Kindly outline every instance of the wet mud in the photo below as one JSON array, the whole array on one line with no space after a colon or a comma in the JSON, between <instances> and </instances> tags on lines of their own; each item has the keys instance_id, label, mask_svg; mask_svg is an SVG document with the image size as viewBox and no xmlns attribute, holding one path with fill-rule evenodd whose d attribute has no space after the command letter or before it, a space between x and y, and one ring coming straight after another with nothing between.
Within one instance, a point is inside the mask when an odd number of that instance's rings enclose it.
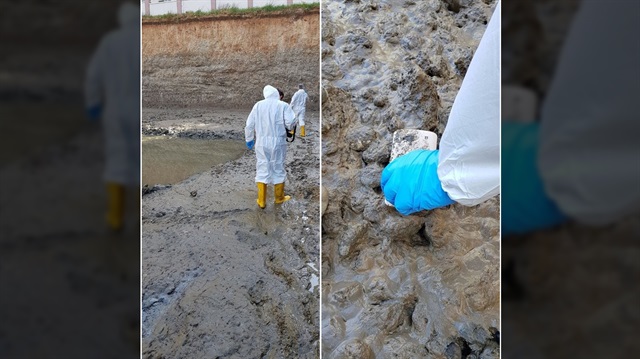
<instances>
[{"instance_id":1,"label":"wet mud","mask_svg":"<svg viewBox=\"0 0 640 359\"><path fill-rule=\"evenodd\" d=\"M317 358L319 354L319 272L319 149L318 112L307 111L307 137L289 144L286 163L287 175L285 190L293 198L281 205L274 205L273 186L268 188L267 209L261 210L256 206L255 153L245 149L241 157L216 165L172 186L155 186L143 196L142 205L142 274L142 352L144 358L171 358L178 357L201 358ZM167 110L146 108L143 112L143 134L206 139L224 139L244 142L244 125L250 109L233 111L212 109Z\"/></svg>"},{"instance_id":2,"label":"wet mud","mask_svg":"<svg viewBox=\"0 0 640 359\"><path fill-rule=\"evenodd\" d=\"M433 1L326 1L322 6L323 125L322 129L323 187L327 197L322 222L323 245L322 256L322 352L326 358L406 358L429 357L458 358L462 357L495 358L499 357L499 289L499 201L497 197L473 208L457 205L404 217L385 204L380 185L380 173L389 162L393 132L403 128L428 130L442 135L452 105L465 73L495 6L495 2Z\"/></svg>"},{"instance_id":3,"label":"wet mud","mask_svg":"<svg viewBox=\"0 0 640 359\"><path fill-rule=\"evenodd\" d=\"M92 126L81 122L80 126L67 126L52 133L39 148L30 148L27 155L10 157L0 167L0 206L3 210L0 216L0 280L2 284L0 305L8 310L0 313L0 358L30 358L60 356L67 358L106 357L135 358L139 352L139 231L139 191L133 189L126 194L125 231L117 235L106 231L104 220L106 197L103 173L103 137L98 125ZM49 107L43 116L62 117L70 112L54 113ZM33 126L33 132L36 137L47 130Z\"/></svg>"},{"instance_id":4,"label":"wet mud","mask_svg":"<svg viewBox=\"0 0 640 359\"><path fill-rule=\"evenodd\" d=\"M139 198L139 192L127 193L127 227L120 236L106 233L104 220L106 197L103 177L104 159L103 133L98 122L88 122L83 105L83 84L87 62L103 35L117 25L116 15L119 3L102 0L91 2L46 2L29 0L2 4L0 14L2 51L0 66L3 70L0 85L0 131L2 138L0 157L0 309L0 358L137 358L139 354L139 226L139 202L130 198Z\"/></svg>"}]
</instances>

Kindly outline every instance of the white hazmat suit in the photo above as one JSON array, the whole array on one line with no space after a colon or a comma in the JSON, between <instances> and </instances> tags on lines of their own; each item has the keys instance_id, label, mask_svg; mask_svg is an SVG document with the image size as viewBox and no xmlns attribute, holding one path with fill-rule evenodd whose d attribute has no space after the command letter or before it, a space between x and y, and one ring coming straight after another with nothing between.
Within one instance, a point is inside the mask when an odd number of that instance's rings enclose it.
<instances>
[{"instance_id":1,"label":"white hazmat suit","mask_svg":"<svg viewBox=\"0 0 640 359\"><path fill-rule=\"evenodd\" d=\"M263 90L264 99L255 104L246 121L245 134L246 143L255 140L256 164L256 174L255 181L259 183L274 184L284 183L286 176L284 165L287 147L285 126L289 129L293 127L295 120L294 112L288 104L279 100L279 94L277 89L267 84Z\"/></svg>"},{"instance_id":2,"label":"white hazmat suit","mask_svg":"<svg viewBox=\"0 0 640 359\"><path fill-rule=\"evenodd\" d=\"M583 1L566 40L541 114L539 168L547 192L564 213L584 224L605 225L637 212L640 207L640 148L638 138L639 126L637 104L640 95L640 48L637 37L639 26L640 3L633 1L616 2L614 7L609 2L595 1ZM601 69L606 69L605 73L597 73Z\"/></svg>"},{"instance_id":3,"label":"white hazmat suit","mask_svg":"<svg viewBox=\"0 0 640 359\"><path fill-rule=\"evenodd\" d=\"M296 119L300 126L305 126L306 103L308 96L304 89L300 89L296 91L292 97L290 104L295 114Z\"/></svg>"},{"instance_id":4,"label":"white hazmat suit","mask_svg":"<svg viewBox=\"0 0 640 359\"><path fill-rule=\"evenodd\" d=\"M101 119L104 133L106 162L104 175L105 181L130 186L139 185L140 149L140 12L138 7L130 3L125 3L119 8L118 17L120 28L111 32L104 36L89 63L85 85L85 108L104 107Z\"/></svg>"},{"instance_id":5,"label":"white hazmat suit","mask_svg":"<svg viewBox=\"0 0 640 359\"><path fill-rule=\"evenodd\" d=\"M471 206L476 205L498 194L500 189L500 3L498 3L472 60L454 103L444 132L440 144L439 162L437 172L443 188L451 199L464 205Z\"/></svg>"}]
</instances>

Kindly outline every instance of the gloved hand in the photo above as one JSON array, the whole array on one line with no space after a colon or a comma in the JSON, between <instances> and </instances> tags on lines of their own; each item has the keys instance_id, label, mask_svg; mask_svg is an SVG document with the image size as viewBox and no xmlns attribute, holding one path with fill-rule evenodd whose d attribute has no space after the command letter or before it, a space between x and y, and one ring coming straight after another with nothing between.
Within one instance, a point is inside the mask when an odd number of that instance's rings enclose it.
<instances>
[{"instance_id":1,"label":"gloved hand","mask_svg":"<svg viewBox=\"0 0 640 359\"><path fill-rule=\"evenodd\" d=\"M249 150L252 150L254 146L255 142L255 140L251 140L253 141L246 142L246 145Z\"/></svg>"},{"instance_id":2,"label":"gloved hand","mask_svg":"<svg viewBox=\"0 0 640 359\"><path fill-rule=\"evenodd\" d=\"M439 150L415 150L395 159L383 170L381 178L381 186L386 198L401 214L406 215L423 210L429 210L445 206L454 203L443 189L437 174Z\"/></svg>"},{"instance_id":3,"label":"gloved hand","mask_svg":"<svg viewBox=\"0 0 640 359\"><path fill-rule=\"evenodd\" d=\"M102 105L98 104L91 107L86 110L87 116L88 116L90 120L96 120L100 119L102 112Z\"/></svg>"},{"instance_id":4,"label":"gloved hand","mask_svg":"<svg viewBox=\"0 0 640 359\"><path fill-rule=\"evenodd\" d=\"M522 234L541 229L548 228L566 221L567 218L545 192L543 184L537 165L539 137L539 123L522 123L502 122L502 141L501 148L502 154L501 173L502 234Z\"/></svg>"}]
</instances>

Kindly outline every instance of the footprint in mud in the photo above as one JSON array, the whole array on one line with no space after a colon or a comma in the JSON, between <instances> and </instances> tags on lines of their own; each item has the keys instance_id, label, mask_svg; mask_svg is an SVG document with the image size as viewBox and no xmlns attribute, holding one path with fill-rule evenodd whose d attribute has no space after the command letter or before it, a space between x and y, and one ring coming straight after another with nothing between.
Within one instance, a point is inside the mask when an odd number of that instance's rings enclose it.
<instances>
[{"instance_id":1,"label":"footprint in mud","mask_svg":"<svg viewBox=\"0 0 640 359\"><path fill-rule=\"evenodd\" d=\"M268 236L256 229L247 230L238 230L235 232L236 238L239 242L246 244L250 247L251 250L256 250L264 247L270 244L271 241Z\"/></svg>"},{"instance_id":2,"label":"footprint in mud","mask_svg":"<svg viewBox=\"0 0 640 359\"><path fill-rule=\"evenodd\" d=\"M270 329L271 343L271 347L264 357L296 357L302 341L306 339L302 334L307 330L304 328L314 322L305 315L306 322L296 321L292 312L293 308L288 308L282 305L281 300L263 279L259 279L254 287L250 288L248 292L251 304L255 306L256 310L265 326Z\"/></svg>"}]
</instances>

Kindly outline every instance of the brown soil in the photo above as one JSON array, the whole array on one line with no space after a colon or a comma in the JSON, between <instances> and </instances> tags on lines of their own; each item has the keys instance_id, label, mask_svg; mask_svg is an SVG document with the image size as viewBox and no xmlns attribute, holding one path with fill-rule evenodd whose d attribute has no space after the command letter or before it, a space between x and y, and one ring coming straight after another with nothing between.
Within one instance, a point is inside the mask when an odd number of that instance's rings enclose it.
<instances>
[{"instance_id":1,"label":"brown soil","mask_svg":"<svg viewBox=\"0 0 640 359\"><path fill-rule=\"evenodd\" d=\"M163 21L154 19L144 21L142 35L143 77L143 103L145 107L152 107L204 105L219 108L233 108L250 106L262 98L262 88L268 83L285 91L285 99L289 100L299 83L304 83L309 97L308 109L317 109L319 101L318 87L319 67L318 49L319 43L319 14L317 10L289 13L274 13L237 16L221 15Z\"/></svg>"}]
</instances>

